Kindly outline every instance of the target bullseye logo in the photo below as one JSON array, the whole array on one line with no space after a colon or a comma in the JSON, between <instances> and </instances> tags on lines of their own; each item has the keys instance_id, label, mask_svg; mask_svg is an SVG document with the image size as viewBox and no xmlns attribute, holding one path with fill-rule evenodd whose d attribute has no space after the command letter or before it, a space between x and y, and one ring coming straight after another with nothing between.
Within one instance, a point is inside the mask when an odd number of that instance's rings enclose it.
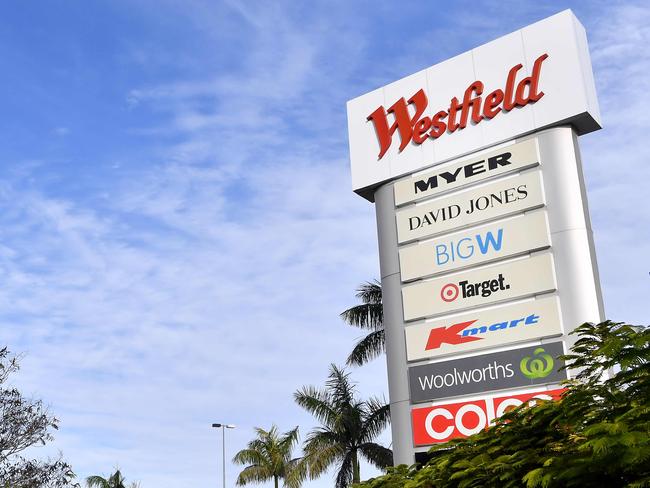
<instances>
[{"instance_id":1,"label":"target bullseye logo","mask_svg":"<svg viewBox=\"0 0 650 488\"><path fill-rule=\"evenodd\" d=\"M454 284L449 283L442 287L440 295L443 301L448 302L452 302L458 297L459 293L459 287Z\"/></svg>"},{"instance_id":2,"label":"target bullseye logo","mask_svg":"<svg viewBox=\"0 0 650 488\"><path fill-rule=\"evenodd\" d=\"M510 289L510 284L508 284L503 274L500 272L496 278L478 282L470 283L467 279L456 283L448 283L442 286L440 293L440 297L443 301L448 303L456 300L460 296L464 299L474 297L479 297L486 298L495 293Z\"/></svg>"}]
</instances>

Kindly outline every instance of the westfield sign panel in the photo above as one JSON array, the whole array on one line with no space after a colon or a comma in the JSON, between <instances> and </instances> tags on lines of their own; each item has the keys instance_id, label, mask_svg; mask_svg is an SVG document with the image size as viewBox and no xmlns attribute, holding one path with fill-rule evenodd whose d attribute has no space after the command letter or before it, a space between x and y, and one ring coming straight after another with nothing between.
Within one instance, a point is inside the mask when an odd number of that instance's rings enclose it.
<instances>
[{"instance_id":1,"label":"westfield sign panel","mask_svg":"<svg viewBox=\"0 0 650 488\"><path fill-rule=\"evenodd\" d=\"M580 135L600 128L600 117L584 28L570 11L565 11L366 94L348 102L347 109L353 190L374 202L374 189L384 181L545 128L561 122L571 123Z\"/></svg>"},{"instance_id":2,"label":"westfield sign panel","mask_svg":"<svg viewBox=\"0 0 650 488\"><path fill-rule=\"evenodd\" d=\"M394 458L395 464L413 464L415 452L426 450L426 446L479 432L510 408L535 399L556 399L563 380L574 375L559 358L574 339L568 334L581 323L600 321L604 318L577 136L601 128L585 30L569 10L527 27L347 102L353 190L376 204ZM439 402L423 408L423 402Z\"/></svg>"},{"instance_id":3,"label":"westfield sign panel","mask_svg":"<svg viewBox=\"0 0 650 488\"><path fill-rule=\"evenodd\" d=\"M381 105L366 118L374 124L380 148L378 158L382 158L391 145L395 132L399 130L400 142L399 151L404 150L411 141L418 145L429 139L436 139L446 134L465 129L470 121L474 124L491 119L503 111L508 112L517 107L522 107L540 100L545 94L538 89L542 62L549 57L545 53L535 60L532 70L532 75L524 78L515 85L518 73L524 66L520 63L511 68L508 73L505 89L497 89L491 92L483 99L484 83L477 79L467 87L461 101L455 97L450 100L448 108L438 111L432 117L422 116L428 105L428 99L424 90L420 89L407 101L402 97L387 109ZM412 117L409 113L409 105L413 105L415 113ZM394 121L389 125L388 114L394 114Z\"/></svg>"}]
</instances>

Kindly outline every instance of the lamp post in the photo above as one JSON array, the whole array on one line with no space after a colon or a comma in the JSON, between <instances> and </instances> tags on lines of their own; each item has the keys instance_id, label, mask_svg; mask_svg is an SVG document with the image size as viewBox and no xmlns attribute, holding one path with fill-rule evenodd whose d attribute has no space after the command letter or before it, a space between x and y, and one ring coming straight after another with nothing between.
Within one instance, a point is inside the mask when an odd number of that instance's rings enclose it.
<instances>
[{"instance_id":1,"label":"lamp post","mask_svg":"<svg viewBox=\"0 0 650 488\"><path fill-rule=\"evenodd\" d=\"M212 426L214 428L221 428L222 432L222 460L223 482L223 488L226 488L226 483L225 460L225 429L233 429L237 426L231 424L213 423Z\"/></svg>"}]
</instances>

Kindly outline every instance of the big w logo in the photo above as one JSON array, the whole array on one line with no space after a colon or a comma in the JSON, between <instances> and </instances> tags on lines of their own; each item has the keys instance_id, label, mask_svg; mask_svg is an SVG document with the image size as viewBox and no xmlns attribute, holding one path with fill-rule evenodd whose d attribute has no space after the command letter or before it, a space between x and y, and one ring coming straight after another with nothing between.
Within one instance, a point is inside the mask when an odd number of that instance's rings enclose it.
<instances>
[{"instance_id":1,"label":"big w logo","mask_svg":"<svg viewBox=\"0 0 650 488\"><path fill-rule=\"evenodd\" d=\"M494 232L488 231L483 234L477 234L462 238L456 241L450 240L444 243L437 244L435 247L436 263L439 266L455 262L458 260L466 260L472 258L477 253L485 255L491 252L497 253L502 249L503 239L503 229L499 228Z\"/></svg>"}]
</instances>

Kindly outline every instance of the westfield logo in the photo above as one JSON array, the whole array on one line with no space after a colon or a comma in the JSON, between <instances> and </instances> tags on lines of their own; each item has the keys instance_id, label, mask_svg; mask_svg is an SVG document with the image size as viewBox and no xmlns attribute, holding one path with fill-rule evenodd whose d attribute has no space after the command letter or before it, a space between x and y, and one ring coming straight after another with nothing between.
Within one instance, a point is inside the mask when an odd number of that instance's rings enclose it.
<instances>
[{"instance_id":1,"label":"westfield logo","mask_svg":"<svg viewBox=\"0 0 650 488\"><path fill-rule=\"evenodd\" d=\"M402 97L386 110L383 105L379 107L366 118L374 124L380 148L378 159L381 159L390 147L394 133L398 131L401 139L399 149L400 153L412 141L418 145L429 139L437 139L447 132L451 133L466 128L468 123L478 124L485 119L491 119L501 113L536 102L544 96L544 92L539 90L539 79L543 62L549 55L544 53L535 60L531 76L526 77L517 82L517 74L523 65L518 63L509 70L504 89L497 89L482 97L485 90L484 83L478 80L469 85L465 91L461 101L457 97L453 97L448 108L438 111L432 117L422 116L428 105L428 97L422 88L407 100ZM393 122L389 123L388 114L393 114ZM412 104L414 115L410 115L409 108Z\"/></svg>"}]
</instances>

